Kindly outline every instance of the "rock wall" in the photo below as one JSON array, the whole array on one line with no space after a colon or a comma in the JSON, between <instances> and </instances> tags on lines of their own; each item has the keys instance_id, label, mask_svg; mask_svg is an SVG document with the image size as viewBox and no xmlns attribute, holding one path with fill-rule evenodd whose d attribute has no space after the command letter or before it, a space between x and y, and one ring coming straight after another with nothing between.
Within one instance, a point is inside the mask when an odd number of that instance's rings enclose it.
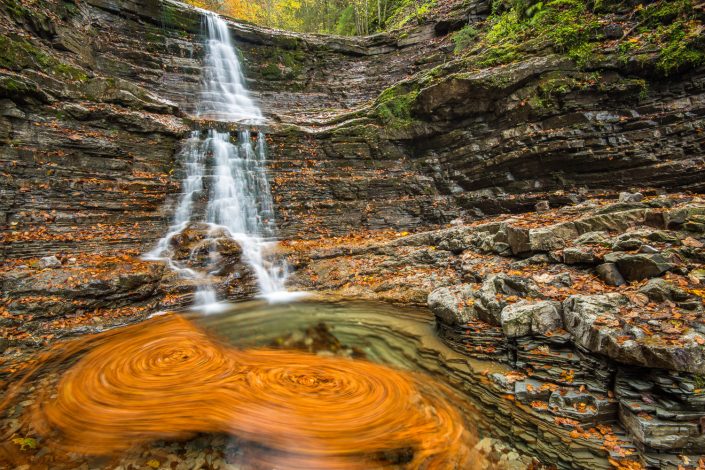
<instances>
[{"instance_id":1,"label":"rock wall","mask_svg":"<svg viewBox=\"0 0 705 470\"><path fill-rule=\"evenodd\" d=\"M488 70L466 71L453 59L448 30L457 27L458 15L472 13L476 20L489 12L484 2L472 2L453 17L423 24L400 35L382 34L366 38L339 38L271 31L251 25L231 23L231 31L243 57L250 86L269 118L270 165L282 236L296 238L347 233L354 229L421 228L449 222L455 218L529 210L537 200L548 199L557 205L577 201L586 194L643 186L675 190L703 191L703 129L705 73L701 70L674 79L648 82L616 63L600 63L594 71L579 71L569 60L548 54ZM163 145L135 143L116 136L113 144L127 154L129 173L111 161L114 179L135 178L134 171L150 173L141 185L153 185L142 214L123 213L120 220L137 228L140 246L150 245L164 229L173 199L163 197L177 192L181 174L175 156L195 106L202 57L201 12L172 1L139 2L95 0L42 8L18 7L10 0L4 3L3 27L12 53L5 62L5 141L15 147L48 147L41 126L21 128L27 121L53 120L68 133L77 125L108 128L112 116L62 111L69 104L105 103L120 111L156 113L170 120ZM408 105L408 120L390 120L383 114L383 97L398 83L415 97ZM22 233L35 227L20 218L21 208L32 209L17 187L9 188L1 216ZM73 191L74 205L94 206L103 221L111 221L101 203L115 204L109 192L94 188L88 204L81 191ZM41 102L27 102L36 87L59 109L53 116L28 117L32 111L47 113ZM52 148L86 153L94 143L75 138L73 143L54 142ZM4 245L8 257L33 255L31 247ZM143 138L155 132L134 121L130 132ZM115 152L107 146L100 162L110 162ZM48 196L45 207L62 208ZM71 171L74 159L63 159L65 167ZM53 222L44 223L47 230L54 230ZM5 158L12 165L19 157Z\"/></svg>"}]
</instances>

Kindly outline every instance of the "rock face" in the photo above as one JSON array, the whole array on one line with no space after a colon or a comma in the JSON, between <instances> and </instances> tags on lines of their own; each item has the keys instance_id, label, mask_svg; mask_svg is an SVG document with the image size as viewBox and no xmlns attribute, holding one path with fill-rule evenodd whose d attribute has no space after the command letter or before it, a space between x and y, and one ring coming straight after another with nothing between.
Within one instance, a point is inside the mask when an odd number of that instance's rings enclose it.
<instances>
[{"instance_id":1,"label":"rock face","mask_svg":"<svg viewBox=\"0 0 705 470\"><path fill-rule=\"evenodd\" d=\"M501 312L501 319L502 329L505 335L509 338L515 338L523 336L528 336L532 334L538 335L542 335L558 329L563 326L563 321L561 317L561 307L553 302L546 301L533 303L525 301L519 301L504 308Z\"/></svg>"},{"instance_id":2,"label":"rock face","mask_svg":"<svg viewBox=\"0 0 705 470\"><path fill-rule=\"evenodd\" d=\"M442 287L430 293L428 297L428 306L438 319L442 323L453 326L463 325L475 318L473 311L468 305L468 302L472 302L472 287L468 285L462 285L450 287Z\"/></svg>"},{"instance_id":3,"label":"rock face","mask_svg":"<svg viewBox=\"0 0 705 470\"><path fill-rule=\"evenodd\" d=\"M512 374L490 374L473 385L477 394L514 396L526 420L564 427L581 451L553 456L540 443L562 439L549 433L517 437L567 468L595 468L594 455L617 457L625 448L650 465L670 466L681 455L705 453L702 435L703 309L705 202L692 196L658 197L665 191L702 192L705 188L704 142L705 72L701 69L644 85L643 79L617 61L593 64L599 80L559 55L527 56L498 68L465 70L453 57L448 32L465 23L445 19L416 26L402 35L385 34L367 38L332 38L286 33L230 22L231 34L242 52L250 87L270 119L266 127L271 184L286 255L298 271L294 280L299 288L325 290L355 297L429 305L437 316L440 335L458 351L475 359L499 361L514 369ZM165 233L184 172L176 157L187 131L204 124L193 117L203 55L200 12L173 1L94 0L54 2L3 1L0 7L0 158L3 168L0 220L2 301L0 315L4 350L19 345L39 347L50 338L139 319L154 311L188 304L196 286L161 266L138 259ZM235 299L253 295L252 277L241 264L239 247L222 238L215 248L221 259L219 294ZM176 256L206 270L210 265L197 226L173 241ZM489 1L464 2L471 21L481 20L490 10ZM618 446L600 430L612 422L624 443ZM319 242L310 239L353 234L350 238Z\"/></svg>"}]
</instances>

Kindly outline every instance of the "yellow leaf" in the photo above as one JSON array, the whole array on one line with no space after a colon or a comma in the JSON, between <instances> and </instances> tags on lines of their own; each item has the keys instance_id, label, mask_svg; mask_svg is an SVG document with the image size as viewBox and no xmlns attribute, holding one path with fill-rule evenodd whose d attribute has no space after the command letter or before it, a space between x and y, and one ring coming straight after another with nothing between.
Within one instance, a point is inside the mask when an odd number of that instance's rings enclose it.
<instances>
[{"instance_id":1,"label":"yellow leaf","mask_svg":"<svg viewBox=\"0 0 705 470\"><path fill-rule=\"evenodd\" d=\"M21 450L26 450L26 448L32 449L36 449L37 447L37 443L35 439L26 437L24 438L18 437L12 439L12 442L20 447Z\"/></svg>"}]
</instances>

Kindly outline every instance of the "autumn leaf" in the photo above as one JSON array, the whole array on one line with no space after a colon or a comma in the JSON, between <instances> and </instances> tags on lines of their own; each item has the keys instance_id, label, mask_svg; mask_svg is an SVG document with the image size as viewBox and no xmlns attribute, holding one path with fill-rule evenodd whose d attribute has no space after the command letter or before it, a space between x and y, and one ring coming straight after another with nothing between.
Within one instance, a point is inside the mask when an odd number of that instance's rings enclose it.
<instances>
[{"instance_id":1,"label":"autumn leaf","mask_svg":"<svg viewBox=\"0 0 705 470\"><path fill-rule=\"evenodd\" d=\"M20 446L20 450L24 451L28 449L32 449L33 450L37 448L37 443L35 439L27 437L17 437L12 439L12 442L17 445Z\"/></svg>"}]
</instances>

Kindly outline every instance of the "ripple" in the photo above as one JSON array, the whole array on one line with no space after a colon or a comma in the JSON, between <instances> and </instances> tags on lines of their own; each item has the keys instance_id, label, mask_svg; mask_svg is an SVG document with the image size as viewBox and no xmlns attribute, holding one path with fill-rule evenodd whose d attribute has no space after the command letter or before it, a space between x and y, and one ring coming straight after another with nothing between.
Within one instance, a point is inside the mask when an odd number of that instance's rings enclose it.
<instances>
[{"instance_id":1,"label":"ripple","mask_svg":"<svg viewBox=\"0 0 705 470\"><path fill-rule=\"evenodd\" d=\"M90 455L108 455L159 439L186 439L198 433L227 433L254 444L246 450L244 458L259 465L306 469L323 468L328 469L377 468L402 464L407 468L469 468L473 457L467 448L472 438L442 385L424 375L402 372L374 363L288 351L259 349L238 350L216 340L180 316L162 316L148 322L65 344L53 353L52 360L71 364L52 390L47 390L27 415L31 425L53 448ZM74 355L87 350L76 362Z\"/></svg>"}]
</instances>

